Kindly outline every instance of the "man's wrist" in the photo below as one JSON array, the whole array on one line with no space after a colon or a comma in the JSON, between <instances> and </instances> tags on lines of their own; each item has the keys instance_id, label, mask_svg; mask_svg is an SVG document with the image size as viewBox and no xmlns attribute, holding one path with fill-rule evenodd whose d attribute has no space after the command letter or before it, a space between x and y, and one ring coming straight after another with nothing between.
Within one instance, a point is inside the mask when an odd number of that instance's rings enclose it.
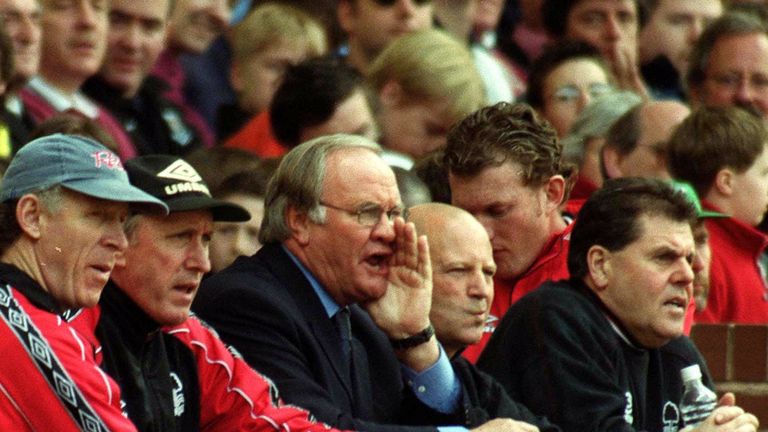
<instances>
[{"instance_id":1,"label":"man's wrist","mask_svg":"<svg viewBox=\"0 0 768 432\"><path fill-rule=\"evenodd\" d=\"M430 323L425 329L411 336L405 338L399 339L390 339L390 342L394 350L403 350L415 347L425 343L429 341L435 333L434 328Z\"/></svg>"}]
</instances>

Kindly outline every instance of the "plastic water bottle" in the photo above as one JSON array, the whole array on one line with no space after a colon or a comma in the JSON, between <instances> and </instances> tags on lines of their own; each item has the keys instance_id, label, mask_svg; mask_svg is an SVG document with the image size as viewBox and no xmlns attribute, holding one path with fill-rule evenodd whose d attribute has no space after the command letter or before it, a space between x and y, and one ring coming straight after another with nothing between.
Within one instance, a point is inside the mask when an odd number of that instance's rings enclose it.
<instances>
[{"instance_id":1,"label":"plastic water bottle","mask_svg":"<svg viewBox=\"0 0 768 432\"><path fill-rule=\"evenodd\" d=\"M683 419L685 427L692 427L697 425L706 419L712 412L715 408L717 403L717 398L716 394L702 383L702 374L698 364L694 364L681 370L681 376L685 387L683 396L679 406Z\"/></svg>"}]
</instances>

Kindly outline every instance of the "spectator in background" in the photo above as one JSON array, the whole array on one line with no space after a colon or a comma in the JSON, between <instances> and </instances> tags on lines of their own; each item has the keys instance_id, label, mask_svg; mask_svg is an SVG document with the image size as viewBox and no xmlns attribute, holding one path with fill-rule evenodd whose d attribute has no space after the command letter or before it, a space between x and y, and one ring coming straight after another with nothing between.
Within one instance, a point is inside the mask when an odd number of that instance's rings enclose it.
<instances>
[{"instance_id":1,"label":"spectator in background","mask_svg":"<svg viewBox=\"0 0 768 432\"><path fill-rule=\"evenodd\" d=\"M6 92L2 111L2 117L9 129L11 145L10 154L28 141L29 130L33 125L33 121L25 115L22 104L18 97L18 90L24 86L28 80L38 73L39 68L41 44L40 5L39 0L0 0L0 16L2 16L5 32L12 42L13 74L10 78L6 77Z\"/></svg>"},{"instance_id":2,"label":"spectator in background","mask_svg":"<svg viewBox=\"0 0 768 432\"><path fill-rule=\"evenodd\" d=\"M554 127L560 138L564 137L579 114L594 98L612 91L614 79L599 52L588 44L576 41L567 41L545 50L537 61L533 64L529 75L527 101L534 109Z\"/></svg>"},{"instance_id":3,"label":"spectator in background","mask_svg":"<svg viewBox=\"0 0 768 432\"><path fill-rule=\"evenodd\" d=\"M515 91L519 94L521 85L515 76L506 70L502 62L492 55L488 48L476 42L473 36L474 21L479 4L479 0L432 0L435 20L438 27L443 29L454 36L457 40L465 42L470 50L476 67L483 81L487 101L491 104L502 101L511 102L515 100Z\"/></svg>"},{"instance_id":4,"label":"spectator in background","mask_svg":"<svg viewBox=\"0 0 768 432\"><path fill-rule=\"evenodd\" d=\"M758 113L768 119L768 25L755 16L739 12L731 12L724 15L710 25L700 37L691 54L690 67L687 77L690 99L693 106L740 106Z\"/></svg>"},{"instance_id":5,"label":"spectator in background","mask_svg":"<svg viewBox=\"0 0 768 432\"><path fill-rule=\"evenodd\" d=\"M657 99L674 99L682 101L687 99L683 87L685 75L688 71L691 52L694 45L706 27L723 13L723 0L645 0L647 19L640 32L639 41L639 57L643 76L652 96Z\"/></svg>"},{"instance_id":6,"label":"spectator in background","mask_svg":"<svg viewBox=\"0 0 768 432\"><path fill-rule=\"evenodd\" d=\"M504 7L496 32L497 44L499 52L512 63L518 76L523 82L527 82L527 75L531 64L538 58L545 47L550 41L550 37L543 24L542 7L543 0L506 0Z\"/></svg>"},{"instance_id":7,"label":"spectator in background","mask_svg":"<svg viewBox=\"0 0 768 432\"><path fill-rule=\"evenodd\" d=\"M604 179L601 170L600 158L607 134L613 124L623 115L633 107L641 103L643 98L632 92L626 91L613 91L595 99L581 112L572 125L569 132L562 140L564 161L572 163L578 167L578 176L569 197L572 200L586 199L593 192L602 186Z\"/></svg>"},{"instance_id":8,"label":"spectator in background","mask_svg":"<svg viewBox=\"0 0 768 432\"><path fill-rule=\"evenodd\" d=\"M235 135L224 144L228 147L243 149L265 158L282 156L287 151L305 141L318 136L336 133L356 134L372 139L378 138L378 130L362 77L354 69L337 58L326 57L307 60L297 65L289 67L280 86L274 96L269 111L254 117Z\"/></svg>"},{"instance_id":9,"label":"spectator in background","mask_svg":"<svg viewBox=\"0 0 768 432\"><path fill-rule=\"evenodd\" d=\"M174 0L168 20L166 47L160 55L153 69L152 74L164 81L168 87L164 95L183 110L185 120L196 128L206 147L211 147L215 141L214 134L211 128L204 119L187 101L183 92L185 80L185 74L178 58L183 54L198 55L202 54L218 36L222 34L227 27L230 18L232 5L230 0Z\"/></svg>"},{"instance_id":10,"label":"spectator in background","mask_svg":"<svg viewBox=\"0 0 768 432\"><path fill-rule=\"evenodd\" d=\"M676 101L667 100L647 102L634 107L617 120L609 130L601 154L601 165L605 179L636 176L643 177L653 177L663 179L670 179L666 158L668 141L675 129L690 113L690 109L685 105Z\"/></svg>"},{"instance_id":11,"label":"spectator in background","mask_svg":"<svg viewBox=\"0 0 768 432\"><path fill-rule=\"evenodd\" d=\"M240 172L261 170L263 162L256 156L252 153L244 150L220 146L210 148L200 148L183 158L192 165L212 190L216 190L222 181L235 174Z\"/></svg>"},{"instance_id":12,"label":"spectator in background","mask_svg":"<svg viewBox=\"0 0 768 432\"><path fill-rule=\"evenodd\" d=\"M365 73L373 61L390 42L401 35L414 31L427 29L432 26L433 14L433 7L430 0L400 0L391 2L378 0L338 0L337 15L340 26L346 34L346 40L344 56L347 62L360 72Z\"/></svg>"},{"instance_id":13,"label":"spectator in background","mask_svg":"<svg viewBox=\"0 0 768 432\"><path fill-rule=\"evenodd\" d=\"M3 389L0 429L17 431L50 430L52 426L63 432L88 430L133 432L137 429L122 413L120 390L115 382L98 369L94 346L68 323L80 308L95 306L106 283L128 244L123 228L131 203L135 210L167 212L167 207L159 201L131 185L118 156L93 140L80 137L57 134L31 141L17 153L5 174L0 191L0 252L1 303L0 348L3 352L0 383Z\"/></svg>"},{"instance_id":14,"label":"spectator in background","mask_svg":"<svg viewBox=\"0 0 768 432\"><path fill-rule=\"evenodd\" d=\"M542 11L545 26L556 43L569 39L586 42L597 48L609 65L619 88L634 91L644 97L647 93L639 70L638 53L639 9L637 0L543 0Z\"/></svg>"},{"instance_id":15,"label":"spectator in background","mask_svg":"<svg viewBox=\"0 0 768 432\"><path fill-rule=\"evenodd\" d=\"M696 322L768 323L768 298L765 294L768 287L764 275L764 257L768 238L754 227L762 220L768 206L768 132L763 120L752 113L736 107L715 107L697 109L679 126L671 138L668 147L669 170L674 177L690 183L701 198L704 209L728 214L730 218L708 219L705 224L709 232L712 255L710 270L710 289L706 308L695 315Z\"/></svg>"},{"instance_id":16,"label":"spectator in background","mask_svg":"<svg viewBox=\"0 0 768 432\"><path fill-rule=\"evenodd\" d=\"M444 164L444 149L440 148L428 154L415 162L412 170L428 187L433 202L451 204L451 193L447 170Z\"/></svg>"},{"instance_id":17,"label":"spectator in background","mask_svg":"<svg viewBox=\"0 0 768 432\"><path fill-rule=\"evenodd\" d=\"M267 111L287 69L305 59L324 55L327 50L327 41L325 32L321 25L305 12L295 7L285 4L267 2L257 6L239 23L233 27L231 33L233 61L230 70L230 80L238 98L238 104L234 106L225 106L220 109L218 120L218 138L223 141L238 132L253 116Z\"/></svg>"},{"instance_id":18,"label":"spectator in background","mask_svg":"<svg viewBox=\"0 0 768 432\"><path fill-rule=\"evenodd\" d=\"M395 176L397 184L404 206L407 208L420 204L431 202L432 198L428 187L413 171L404 169L397 166L391 166Z\"/></svg>"},{"instance_id":19,"label":"spectator in background","mask_svg":"<svg viewBox=\"0 0 768 432\"><path fill-rule=\"evenodd\" d=\"M86 137L95 140L113 152L117 153L117 145L109 134L95 121L73 112L65 112L56 114L36 126L31 132L30 137L32 139L40 138L49 135L57 134L74 135Z\"/></svg>"},{"instance_id":20,"label":"spectator in background","mask_svg":"<svg viewBox=\"0 0 768 432\"><path fill-rule=\"evenodd\" d=\"M19 120L5 108L6 97L13 79L13 64L14 58L12 42L1 26L0 28L0 108L0 143L0 159L8 159L14 154L16 149L23 143L15 141L18 137L14 137L13 129L10 123Z\"/></svg>"},{"instance_id":21,"label":"spectator in background","mask_svg":"<svg viewBox=\"0 0 768 432\"><path fill-rule=\"evenodd\" d=\"M251 217L248 221L240 222L228 222L224 221L215 223L209 247L211 266L211 272L217 272L229 266L239 256L251 256L262 247L258 237L264 214L264 199L268 179L264 173L259 170L249 170L236 173L228 177L219 184L216 189L211 190L212 196L224 202L235 204L247 210Z\"/></svg>"},{"instance_id":22,"label":"spectator in background","mask_svg":"<svg viewBox=\"0 0 768 432\"><path fill-rule=\"evenodd\" d=\"M444 164L448 170L452 203L474 215L487 231L493 246L494 259L498 267L495 279L494 298L483 339L463 352L472 362L477 359L499 321L512 304L547 280L555 280L567 277L566 259L570 229L560 212L560 207L567 199L572 180L573 166L562 162L562 148L553 129L527 105L499 103L479 110L463 120L451 130L445 152Z\"/></svg>"},{"instance_id":23,"label":"spectator in background","mask_svg":"<svg viewBox=\"0 0 768 432\"><path fill-rule=\"evenodd\" d=\"M41 0L40 24L42 29L41 52L39 75L32 78L20 93L24 111L35 124L39 123L59 112L70 110L97 121L112 137L118 146L120 157L129 158L135 155L134 147L129 136L113 116L81 92L81 87L85 81L99 70L106 50L109 4L108 0L76 0L62 3L55 0Z\"/></svg>"},{"instance_id":24,"label":"spectator in background","mask_svg":"<svg viewBox=\"0 0 768 432\"><path fill-rule=\"evenodd\" d=\"M107 48L105 57L98 74L88 80L82 88L85 93L103 106L115 117L130 136L137 155L158 154L183 155L204 144L202 138L194 127L186 122L183 109L164 97L165 85L155 77L149 75L165 44L166 25L172 0L110 0L109 23L107 35Z\"/></svg>"},{"instance_id":25,"label":"spectator in background","mask_svg":"<svg viewBox=\"0 0 768 432\"><path fill-rule=\"evenodd\" d=\"M434 150L445 145L447 133L453 125L485 104L486 99L482 80L466 47L443 31L431 29L407 34L395 40L377 57L368 70L366 80L377 95L379 104L377 117L381 131L381 144L390 151L417 159ZM410 169L412 164L403 162L402 168Z\"/></svg>"}]
</instances>

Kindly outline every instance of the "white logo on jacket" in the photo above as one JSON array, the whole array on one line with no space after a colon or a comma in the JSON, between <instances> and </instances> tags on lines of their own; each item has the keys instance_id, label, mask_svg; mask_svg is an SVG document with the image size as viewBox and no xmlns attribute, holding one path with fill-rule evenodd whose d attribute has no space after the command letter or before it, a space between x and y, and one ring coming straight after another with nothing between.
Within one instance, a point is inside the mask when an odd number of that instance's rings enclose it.
<instances>
[{"instance_id":1,"label":"white logo on jacket","mask_svg":"<svg viewBox=\"0 0 768 432\"><path fill-rule=\"evenodd\" d=\"M626 423L632 425L634 420L633 415L633 398L631 392L628 391L624 394L627 402L625 409L624 416Z\"/></svg>"},{"instance_id":2,"label":"white logo on jacket","mask_svg":"<svg viewBox=\"0 0 768 432\"><path fill-rule=\"evenodd\" d=\"M171 379L175 382L175 386L172 390L172 396L174 407L174 417L180 417L184 413L185 409L185 400L183 392L183 384L178 375L173 372L170 372Z\"/></svg>"}]
</instances>

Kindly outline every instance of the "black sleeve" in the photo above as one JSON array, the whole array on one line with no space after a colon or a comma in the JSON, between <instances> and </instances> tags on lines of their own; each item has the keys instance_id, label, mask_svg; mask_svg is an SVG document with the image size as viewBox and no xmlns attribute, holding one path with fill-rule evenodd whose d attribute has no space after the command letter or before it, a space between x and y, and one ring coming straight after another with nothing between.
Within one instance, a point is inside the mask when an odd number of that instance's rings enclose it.
<instances>
[{"instance_id":1,"label":"black sleeve","mask_svg":"<svg viewBox=\"0 0 768 432\"><path fill-rule=\"evenodd\" d=\"M635 429L625 420L626 388L620 381L621 374L615 368L617 360L611 342L604 331L609 325L602 315L591 310L589 305L577 296L553 299L543 295L534 295L523 299L511 308L499 325L479 361L478 366L498 380L516 401L523 403L533 412L547 417L565 431L631 431Z\"/></svg>"}]
</instances>

